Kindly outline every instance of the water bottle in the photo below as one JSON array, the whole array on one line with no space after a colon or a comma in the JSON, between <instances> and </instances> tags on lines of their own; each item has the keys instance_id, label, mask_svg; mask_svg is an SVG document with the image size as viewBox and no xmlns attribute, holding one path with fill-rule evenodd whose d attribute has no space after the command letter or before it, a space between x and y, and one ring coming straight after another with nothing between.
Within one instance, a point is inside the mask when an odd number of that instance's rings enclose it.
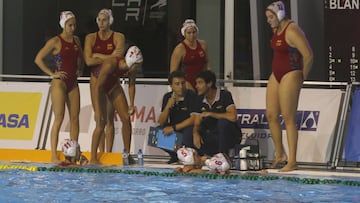
<instances>
[{"instance_id":1,"label":"water bottle","mask_svg":"<svg viewBox=\"0 0 360 203\"><path fill-rule=\"evenodd\" d=\"M128 154L127 150L125 149L124 148L122 156L123 160L123 166L125 166L129 165Z\"/></svg>"},{"instance_id":2,"label":"water bottle","mask_svg":"<svg viewBox=\"0 0 360 203\"><path fill-rule=\"evenodd\" d=\"M240 158L237 154L235 157L234 155L234 161L233 165L236 170L240 170Z\"/></svg>"},{"instance_id":3,"label":"water bottle","mask_svg":"<svg viewBox=\"0 0 360 203\"><path fill-rule=\"evenodd\" d=\"M248 170L247 161L247 149L243 148L242 148L239 153L240 161L240 170L244 171L247 170Z\"/></svg>"},{"instance_id":4,"label":"water bottle","mask_svg":"<svg viewBox=\"0 0 360 203\"><path fill-rule=\"evenodd\" d=\"M143 153L141 149L138 150L137 158L138 164L139 166L143 166L144 164Z\"/></svg>"},{"instance_id":5,"label":"water bottle","mask_svg":"<svg viewBox=\"0 0 360 203\"><path fill-rule=\"evenodd\" d=\"M242 148L239 152L239 158L247 158L247 150L244 148Z\"/></svg>"}]
</instances>

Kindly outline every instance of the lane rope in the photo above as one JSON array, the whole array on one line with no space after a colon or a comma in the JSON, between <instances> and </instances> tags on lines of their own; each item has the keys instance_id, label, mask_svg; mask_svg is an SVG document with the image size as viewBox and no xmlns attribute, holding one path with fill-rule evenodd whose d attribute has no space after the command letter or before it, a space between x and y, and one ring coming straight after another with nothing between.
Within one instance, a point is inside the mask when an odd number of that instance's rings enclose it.
<instances>
[{"instance_id":1,"label":"lane rope","mask_svg":"<svg viewBox=\"0 0 360 203\"><path fill-rule=\"evenodd\" d=\"M150 176L176 177L193 177L209 179L228 179L237 180L235 179L243 180L260 181L283 180L304 184L341 184L349 186L360 186L360 181L347 180L331 179L308 178L304 178L284 176L267 175L247 174L221 174L205 173L201 174L189 173L162 172L150 171L143 171L127 169L103 168L91 168L69 167L52 167L34 166L12 165L0 165L0 170L20 170L46 172L63 172L86 173L115 173L130 174Z\"/></svg>"}]
</instances>

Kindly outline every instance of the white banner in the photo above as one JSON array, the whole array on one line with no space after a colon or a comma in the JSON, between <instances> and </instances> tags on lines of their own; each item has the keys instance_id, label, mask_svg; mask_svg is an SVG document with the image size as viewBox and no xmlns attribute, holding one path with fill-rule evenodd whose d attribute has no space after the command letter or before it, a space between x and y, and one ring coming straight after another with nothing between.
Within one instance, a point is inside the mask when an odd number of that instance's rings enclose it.
<instances>
[{"instance_id":1,"label":"white banner","mask_svg":"<svg viewBox=\"0 0 360 203\"><path fill-rule=\"evenodd\" d=\"M80 125L79 134L79 141L82 151L90 151L91 145L91 141L92 133L95 127L94 114L91 101L90 92L89 88L90 88L88 83L79 83L80 93L80 110L79 121ZM60 143L65 139L70 138L69 131L70 133L70 122L69 117L68 110L66 107L64 118L59 134L58 150L61 151ZM46 149L51 150L50 143L51 129L53 125L54 119L54 114L52 113L46 141ZM49 105L51 105L51 98L49 101Z\"/></svg>"},{"instance_id":2,"label":"white banner","mask_svg":"<svg viewBox=\"0 0 360 203\"><path fill-rule=\"evenodd\" d=\"M42 125L42 121L46 105L49 88L49 83L13 82L0 82L0 99L1 103L0 108L0 148L34 149L37 147Z\"/></svg>"},{"instance_id":3,"label":"white banner","mask_svg":"<svg viewBox=\"0 0 360 203\"><path fill-rule=\"evenodd\" d=\"M329 161L332 148L336 124L338 117L342 95L341 90L316 89L302 88L301 92L297 115L297 122L299 133L297 156L297 162L308 162L325 163ZM267 157L266 160L273 160L274 149L265 114L265 96L266 88L260 87L229 87L228 89L232 92L235 103L238 110L238 120L241 124L243 134L249 137L258 139L260 143L261 154ZM288 152L286 133L284 123L283 125L283 138L285 150Z\"/></svg>"},{"instance_id":4,"label":"white banner","mask_svg":"<svg viewBox=\"0 0 360 203\"><path fill-rule=\"evenodd\" d=\"M329 161L332 148L334 133L339 111L342 92L339 90L317 89L303 88L301 92L297 116L297 122L299 129L299 137L297 159L300 162L310 162L325 163ZM260 87L229 87L228 89L232 92L235 104L238 110L238 121L241 123L244 136L259 139L261 150L261 154L265 156L267 160L273 160L274 149L265 114L265 94L266 88ZM156 126L161 109L162 96L170 89L167 85L136 85L135 107L136 109L135 113L131 118L133 127L130 153L135 154L140 147L146 155L166 155L166 153L159 149L147 146L147 138L150 126ZM91 104L89 84L80 84L81 103L80 122L80 132L79 141L83 151L90 151L92 133L95 127L94 116ZM119 116L115 113L115 136L113 150L115 152L122 152L123 146L121 131L121 122ZM59 141L69 137L69 121L67 112L59 136ZM288 151L287 146L287 142L285 130L283 130L283 137L285 150ZM47 144L47 149L50 149L49 134ZM127 96L127 85L123 85L125 93Z\"/></svg>"},{"instance_id":5,"label":"white banner","mask_svg":"<svg viewBox=\"0 0 360 203\"><path fill-rule=\"evenodd\" d=\"M133 154L137 153L137 150L141 148L146 155L167 155L162 150L152 147L147 147L147 137L150 126L156 126L161 109L162 96L168 91L168 86L164 85L136 85L135 106L135 113L131 118L133 131L132 132L131 149L130 153ZM79 141L82 151L90 151L91 145L92 134L95 127L94 114L91 102L89 84L82 83L79 84L81 105L80 116L80 130ZM115 135L113 148L113 152L123 152L123 144L121 128L122 126L119 115L116 112L114 116L115 124ZM59 135L59 144L63 140L69 137L70 126L68 113L66 109L64 120ZM52 115L48 137L46 144L46 149L50 149L50 132L54 118ZM128 87L126 83L123 87L126 95L128 98ZM61 150L60 144L57 150Z\"/></svg>"},{"instance_id":6,"label":"white banner","mask_svg":"<svg viewBox=\"0 0 360 203\"><path fill-rule=\"evenodd\" d=\"M299 141L297 158L299 162L312 162L325 163L329 161L333 143L333 139L340 106L342 94L341 90L315 89L303 88L301 92L297 116L297 120L299 129ZM3 95L1 99L11 105L4 108L0 118L1 130L5 131L10 129L14 130L21 125L27 125L28 117L24 116L27 113L19 113L14 110L20 107L26 107L28 104L33 106L26 109L38 110L37 119L31 117L31 124L33 124L35 119L36 123L34 126L34 136L25 141L20 139L10 140L6 137L0 139L0 146L4 148L12 147L15 148L35 148L40 132L42 115L46 106L46 101L49 85L44 83L0 83L0 91L6 94L15 92L15 96ZM261 153L266 156L269 161L273 159L274 148L269 131L265 114L265 93L266 89L261 87L228 87L232 93L238 112L238 120L241 124L243 133L248 137L256 138L260 141ZM162 97L169 89L167 85L136 85L135 107L136 109L135 114L131 117L133 130L132 135L131 149L130 153L135 154L140 147L146 155L166 155L166 153L159 149L147 146L147 137L150 126L156 126L161 107ZM81 98L80 125L79 141L83 151L90 151L92 134L95 127L94 115L91 103L89 87L88 83L79 83ZM121 152L123 148L121 132L121 123L118 115L115 113L115 137L113 149L114 152ZM59 142L69 137L69 119L67 111L59 134ZM29 92L35 96L40 91L41 99L34 102L22 102L27 100L23 98L11 100L7 98L16 98L20 95L24 96ZM52 116L50 122L46 143L46 149L50 149L50 132L54 117ZM285 130L284 129L283 134L285 148L287 151L287 142ZM128 95L127 90L127 85L124 85L125 94ZM19 127L15 130L24 133ZM33 108L34 104L39 106L37 108ZM6 112L10 109L15 112Z\"/></svg>"},{"instance_id":7,"label":"white banner","mask_svg":"<svg viewBox=\"0 0 360 203\"><path fill-rule=\"evenodd\" d=\"M161 111L162 100L163 96L169 89L167 85L136 85L135 106L135 112L131 118L133 131L132 132L131 153L133 154L137 153L138 149L142 149L145 155L168 155L164 151L154 147L147 146L148 136L150 126L158 126L157 121ZM119 120L117 121L119 128L119 133L116 134L116 140L114 143L114 150L119 151L123 149L122 144L117 144L116 142L122 141L121 134L121 123ZM123 85L125 93L128 97L127 90L128 85Z\"/></svg>"}]
</instances>

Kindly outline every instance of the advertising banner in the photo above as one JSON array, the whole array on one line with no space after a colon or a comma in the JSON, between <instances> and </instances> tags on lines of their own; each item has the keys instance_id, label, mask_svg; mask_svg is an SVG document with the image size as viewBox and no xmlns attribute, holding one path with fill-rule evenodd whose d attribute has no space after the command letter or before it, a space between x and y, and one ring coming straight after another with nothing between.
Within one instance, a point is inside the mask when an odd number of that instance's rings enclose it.
<instances>
[{"instance_id":1,"label":"advertising banner","mask_svg":"<svg viewBox=\"0 0 360 203\"><path fill-rule=\"evenodd\" d=\"M87 83L79 83L80 95L80 105L79 126L80 124L79 133L79 141L82 151L90 151L92 133L95 127L94 114L90 94L90 85ZM70 127L71 123L70 123L68 111L67 106L66 108L64 118L59 134L58 150L61 151L60 143L65 139L70 139ZM45 136L46 148L48 150L50 150L50 134L51 130L54 120L54 115L52 112L48 131L47 136ZM49 105L51 105L51 98L49 101Z\"/></svg>"},{"instance_id":2,"label":"advertising banner","mask_svg":"<svg viewBox=\"0 0 360 203\"><path fill-rule=\"evenodd\" d=\"M299 162L308 162L325 163L329 161L331 154L335 129L337 123L342 95L342 91L335 89L325 89L303 88L301 91L300 100L296 117L299 135L297 158ZM255 138L259 140L262 155L266 156L266 160L273 160L274 149L266 117L265 102L265 94L266 88L258 87L229 87L228 89L232 92L238 113L238 121L242 127L243 137ZM161 109L162 96L170 89L167 85L136 85L135 108L135 113L131 116L132 128L131 154L135 154L138 149L143 149L144 154L149 155L167 155L164 151L154 147L148 146L148 135L150 126L157 126L157 122ZM91 104L89 88L89 84L80 84L81 98L80 127L80 132L79 141L81 145L82 151L90 151L92 133L95 127L94 116ZM114 117L115 125L115 137L114 141L113 152L122 152L123 148L121 129L122 125L118 114L116 112ZM69 122L68 115L66 115L60 132L59 141L69 137ZM280 118L283 129L283 138L285 150L288 151L285 127L284 123ZM127 94L127 85L123 85L126 96ZM47 149L50 149L49 137L47 143Z\"/></svg>"},{"instance_id":3,"label":"advertising banner","mask_svg":"<svg viewBox=\"0 0 360 203\"><path fill-rule=\"evenodd\" d=\"M0 111L0 144L1 148L11 148L34 149L37 147L39 137L42 125L42 121L48 95L49 85L48 83L32 83L10 82L0 82L0 96L1 100Z\"/></svg>"},{"instance_id":4,"label":"advertising banner","mask_svg":"<svg viewBox=\"0 0 360 203\"><path fill-rule=\"evenodd\" d=\"M354 92L352 99L352 102L350 116L345 139L344 151L343 156L343 160L349 162L360 162L360 149L358 145L360 142L360 124L359 126L360 120L360 89L356 89Z\"/></svg>"},{"instance_id":5,"label":"advertising banner","mask_svg":"<svg viewBox=\"0 0 360 203\"><path fill-rule=\"evenodd\" d=\"M160 113L161 109L162 96L168 91L168 86L164 85L136 85L135 106L135 112L131 117L132 127L131 154L137 153L137 150L141 148L145 154L158 155L167 155L163 151L154 147L147 147L147 138L150 126L156 126L158 117ZM80 128L79 141L82 151L90 151L91 145L92 134L95 127L94 114L91 101L89 84L79 83L80 93L81 107L79 119L80 121ZM123 152L123 144L121 128L122 126L119 115L115 112L114 118L115 130L115 135L113 148L113 152ZM59 144L63 140L70 137L69 133L70 129L70 124L68 112L66 110L63 123L59 135ZM46 149L50 149L50 135L49 133L46 142ZM123 85L125 94L128 98L127 84ZM54 118L53 114L51 118L50 128L51 128ZM58 144L58 150L61 150L61 146Z\"/></svg>"},{"instance_id":6,"label":"advertising banner","mask_svg":"<svg viewBox=\"0 0 360 203\"><path fill-rule=\"evenodd\" d=\"M131 118L133 131L132 132L131 153L137 153L138 149L143 149L144 154L149 155L168 155L164 151L154 147L148 146L148 137L150 126L158 126L157 121L161 111L162 98L165 93L169 91L168 85L136 85L135 108L135 112ZM122 150L122 144L117 144L115 143L121 140L121 122L117 121L119 128L119 132L116 136L118 137L114 143L114 150L118 151ZM123 85L125 92L127 92L127 85Z\"/></svg>"},{"instance_id":7,"label":"advertising banner","mask_svg":"<svg viewBox=\"0 0 360 203\"><path fill-rule=\"evenodd\" d=\"M309 162L326 163L330 158L334 134L340 106L341 96L342 94L340 90L312 89L303 88L301 92L298 110L296 117L299 135L297 157L297 161L302 162ZM238 113L238 121L242 127L243 137L247 137L254 138L259 140L262 155L266 156L266 160L272 160L274 156L274 148L266 117L265 102L265 98L266 88L258 87L229 87L228 89L232 92ZM283 132L283 141L286 152L288 152L286 132L284 123L280 116Z\"/></svg>"}]
</instances>

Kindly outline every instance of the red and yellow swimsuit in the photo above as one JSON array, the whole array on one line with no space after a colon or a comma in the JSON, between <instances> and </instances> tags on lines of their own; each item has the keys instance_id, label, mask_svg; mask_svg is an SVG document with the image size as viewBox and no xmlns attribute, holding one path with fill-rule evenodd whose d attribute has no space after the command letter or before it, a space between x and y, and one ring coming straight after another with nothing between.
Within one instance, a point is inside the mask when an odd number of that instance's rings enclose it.
<instances>
[{"instance_id":1,"label":"red and yellow swimsuit","mask_svg":"<svg viewBox=\"0 0 360 203\"><path fill-rule=\"evenodd\" d=\"M97 31L96 36L96 37L94 45L92 48L92 53L97 53L101 54L108 55L112 54L115 49L115 46L113 38L114 34L114 31L109 38L105 40L101 40ZM91 72L93 76L98 77L102 64L100 64L93 67L92 68Z\"/></svg>"},{"instance_id":2,"label":"red and yellow swimsuit","mask_svg":"<svg viewBox=\"0 0 360 203\"><path fill-rule=\"evenodd\" d=\"M299 51L295 48L288 45L285 39L285 35L287 27L293 22L290 22L285 28L280 35L279 35L275 32L271 40L271 46L274 52L274 54L272 64L272 71L276 79L279 83L284 75L291 71L298 70L302 70L303 68L303 58Z\"/></svg>"},{"instance_id":3,"label":"red and yellow swimsuit","mask_svg":"<svg viewBox=\"0 0 360 203\"><path fill-rule=\"evenodd\" d=\"M66 42L59 34L58 36L61 42L61 49L59 53L55 55L53 55L53 58L56 64L56 71L62 71L66 72L66 78L62 79L61 80L65 82L67 88L67 92L69 92L74 88L77 86L77 81L78 59L80 52L80 50L78 44L77 45L74 39L73 42Z\"/></svg>"},{"instance_id":4,"label":"red and yellow swimsuit","mask_svg":"<svg viewBox=\"0 0 360 203\"><path fill-rule=\"evenodd\" d=\"M186 49L186 53L184 58L182 62L183 68L184 73L185 71L186 77L186 81L188 81L195 89L195 79L196 75L205 70L205 66L207 62L206 52L203 49L198 41L196 41L197 45L195 49L192 49L189 47L183 42L182 43Z\"/></svg>"}]
</instances>

